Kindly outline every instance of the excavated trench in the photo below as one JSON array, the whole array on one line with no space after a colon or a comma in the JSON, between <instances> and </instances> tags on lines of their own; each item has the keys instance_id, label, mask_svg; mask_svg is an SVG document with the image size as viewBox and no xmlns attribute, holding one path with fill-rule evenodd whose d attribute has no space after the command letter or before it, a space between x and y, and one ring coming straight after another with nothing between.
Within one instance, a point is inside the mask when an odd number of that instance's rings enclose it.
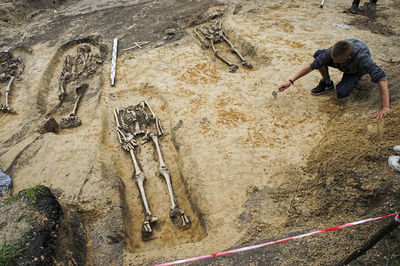
<instances>
[{"instance_id":1,"label":"excavated trench","mask_svg":"<svg viewBox=\"0 0 400 266\"><path fill-rule=\"evenodd\" d=\"M138 188L135 181L133 163L129 153L125 152L119 143L116 130L105 139L108 148L107 152L112 159L122 181L124 185L123 204L126 211L123 218L127 232L125 240L127 249L132 253L143 252L149 249L175 246L200 241L206 234L195 203L191 200L185 183L185 179L180 169L180 159L174 143L173 129L169 118L169 109L166 102L159 94L159 90L153 87L137 88L124 88L119 85L117 93L106 96L107 106L112 106L109 101L115 104L115 108L138 104L142 100L146 100L159 118L164 129L164 135L159 139L161 151L165 162L170 173L174 192L179 207L190 217L191 223L190 227L182 229L168 216L171 205L166 183L159 172L159 161L155 147L151 142L138 146L135 150L135 155L141 169L147 178L144 186L151 211L158 219L157 225L154 229L152 236L142 239L141 229L144 217L144 212ZM113 110L108 108L111 112L106 116L108 126L116 128ZM148 129L155 132L155 127ZM151 241L150 245L143 241ZM142 142L139 137L137 143ZM147 91L139 94L138 91Z\"/></svg>"},{"instance_id":2,"label":"excavated trench","mask_svg":"<svg viewBox=\"0 0 400 266\"><path fill-rule=\"evenodd\" d=\"M88 82L90 90L86 93L89 98L97 96L102 86L102 81L97 78L92 78L95 76L101 77L101 65L107 57L107 47L99 41L99 37L88 37L67 42L59 47L49 63L42 77L38 87L39 88L37 96L37 106L39 113L44 114L50 111L52 111L59 101L60 76L63 69L63 66L66 56L76 56L76 50L79 45L86 44L91 48L91 54L98 55L101 62L97 63L100 65L100 70L97 74L93 73L89 76L80 79L79 83ZM67 94L65 101L67 106L74 102L74 85L77 86L77 82L72 82L75 84L67 84L65 89ZM69 110L64 110L58 111L63 115L65 115L73 109L69 107Z\"/></svg>"}]
</instances>

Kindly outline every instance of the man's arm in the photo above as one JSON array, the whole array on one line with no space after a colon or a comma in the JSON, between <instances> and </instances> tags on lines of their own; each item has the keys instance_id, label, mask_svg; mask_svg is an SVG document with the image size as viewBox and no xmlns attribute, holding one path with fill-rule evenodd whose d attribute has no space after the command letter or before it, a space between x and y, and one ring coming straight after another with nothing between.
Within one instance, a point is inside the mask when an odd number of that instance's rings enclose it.
<instances>
[{"instance_id":1,"label":"man's arm","mask_svg":"<svg viewBox=\"0 0 400 266\"><path fill-rule=\"evenodd\" d=\"M381 118L383 117L390 112L390 108L389 91L388 84L385 72L375 63L369 55L361 58L359 62L359 68L362 69L367 69L372 81L378 83L378 84L380 91L382 102L382 108L376 113L376 117Z\"/></svg>"},{"instance_id":2,"label":"man's arm","mask_svg":"<svg viewBox=\"0 0 400 266\"><path fill-rule=\"evenodd\" d=\"M309 64L302 69L294 76L291 79L293 82L306 75L312 71L313 70ZM290 87L291 83L289 80L283 83L279 86L279 90L282 91Z\"/></svg>"},{"instance_id":3,"label":"man's arm","mask_svg":"<svg viewBox=\"0 0 400 266\"><path fill-rule=\"evenodd\" d=\"M378 84L380 91L382 102L382 109L380 110L376 113L376 117L381 118L383 117L390 112L390 108L389 91L388 84L387 80L381 80L383 81L379 81Z\"/></svg>"}]
</instances>

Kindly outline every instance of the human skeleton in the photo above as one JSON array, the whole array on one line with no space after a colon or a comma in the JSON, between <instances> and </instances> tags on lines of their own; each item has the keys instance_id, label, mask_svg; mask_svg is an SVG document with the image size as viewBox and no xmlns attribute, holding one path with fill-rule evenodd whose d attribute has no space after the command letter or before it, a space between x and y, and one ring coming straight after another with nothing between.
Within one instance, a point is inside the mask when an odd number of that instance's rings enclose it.
<instances>
[{"instance_id":1,"label":"human skeleton","mask_svg":"<svg viewBox=\"0 0 400 266\"><path fill-rule=\"evenodd\" d=\"M194 32L202 44L202 48L205 49L209 48L211 46L215 56L225 63L229 66L229 71L234 72L238 69L238 65L235 64L229 61L220 54L220 51L215 48L215 43L222 42L226 42L229 46L231 52L236 54L240 58L242 65L249 68L253 68L252 64L241 55L241 54L233 45L229 40L226 34L223 30L221 20L217 20L209 26L205 26L198 28L194 28Z\"/></svg>"},{"instance_id":2,"label":"human skeleton","mask_svg":"<svg viewBox=\"0 0 400 266\"><path fill-rule=\"evenodd\" d=\"M139 190L145 213L144 222L142 226L142 236L145 237L151 235L153 231L153 227L156 225L158 218L152 214L146 196L144 188L145 175L140 168L135 155L135 149L138 145L136 139L141 136L142 140L141 145L142 145L151 140L155 146L159 160L159 168L160 174L166 181L170 197L171 205L169 216L175 221L178 220L179 226L184 227L188 226L191 222L190 219L178 205L172 187L170 175L163 159L159 143L159 139L163 134L163 129L159 120L149 105L146 101L141 101L140 103L134 106L132 105L125 108L115 108L114 113L117 126L117 133L121 144L124 150L130 153L134 166L134 173L133 178L136 180ZM156 130L152 132L143 130L144 126L148 127L155 126Z\"/></svg>"},{"instance_id":3,"label":"human skeleton","mask_svg":"<svg viewBox=\"0 0 400 266\"><path fill-rule=\"evenodd\" d=\"M67 94L66 92L66 88L68 84L76 80L88 78L95 73L100 64L104 63L101 58L98 54L92 54L90 46L87 44L80 44L77 48L77 56L68 55L64 58L63 69L60 75L59 82L59 103L53 109L49 114L54 113L62 104ZM88 84L81 84L75 88L76 99L74 105L73 110L68 117L61 119L60 124L60 128L69 128L76 127L81 125L81 120L76 114L80 100L83 97L84 93L88 87Z\"/></svg>"},{"instance_id":4,"label":"human skeleton","mask_svg":"<svg viewBox=\"0 0 400 266\"><path fill-rule=\"evenodd\" d=\"M5 92L5 104L0 104L0 112L6 113L15 114L15 112L9 105L10 94L13 83L15 79L20 79L20 76L24 69L24 65L22 59L18 56L15 60L10 52L0 52L0 82L8 82Z\"/></svg>"}]
</instances>

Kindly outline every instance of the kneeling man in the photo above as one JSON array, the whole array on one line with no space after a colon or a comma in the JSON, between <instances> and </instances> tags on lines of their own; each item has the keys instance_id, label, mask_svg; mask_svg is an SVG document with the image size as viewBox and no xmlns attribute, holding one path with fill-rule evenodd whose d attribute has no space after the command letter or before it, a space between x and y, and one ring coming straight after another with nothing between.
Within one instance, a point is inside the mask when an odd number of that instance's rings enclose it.
<instances>
[{"instance_id":1,"label":"kneeling man","mask_svg":"<svg viewBox=\"0 0 400 266\"><path fill-rule=\"evenodd\" d=\"M279 90L283 91L293 85L296 80L306 75L315 69L319 70L322 76L318 86L311 90L312 95L320 95L325 93L334 89L334 84L330 79L328 67L333 67L338 69L343 72L342 80L336 85L336 94L337 98L342 98L348 96L357 87L362 76L368 73L372 81L378 84L380 91L382 102L382 108L376 114L377 118L381 118L390 112L389 91L387 79L384 71L372 60L369 49L366 44L356 39L348 39L337 42L331 48L316 51L314 55L314 60L311 64L306 66L290 79L280 85Z\"/></svg>"}]
</instances>

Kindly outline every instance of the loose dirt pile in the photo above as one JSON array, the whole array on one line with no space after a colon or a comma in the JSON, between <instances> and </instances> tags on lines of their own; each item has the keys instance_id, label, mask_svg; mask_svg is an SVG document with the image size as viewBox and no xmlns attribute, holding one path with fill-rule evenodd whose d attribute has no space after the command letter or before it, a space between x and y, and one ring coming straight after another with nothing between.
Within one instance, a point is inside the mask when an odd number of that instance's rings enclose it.
<instances>
[{"instance_id":1,"label":"loose dirt pile","mask_svg":"<svg viewBox=\"0 0 400 266\"><path fill-rule=\"evenodd\" d=\"M399 175L385 163L393 145L398 145L400 100L398 70L400 59L400 23L397 18L400 1L378 3L376 20L372 21L359 15L354 16L341 12L352 4L347 1L328 1L322 10L316 1L163 1L134 0L90 1L0 1L0 50L10 50L15 58L19 56L26 66L20 79L14 83L10 103L17 115L0 114L0 167L13 178L13 194L36 183L51 187L63 209L55 260L58 264L117 265L149 264L212 253L253 243L258 243L397 211L399 204ZM318 83L320 76L315 72L297 81L295 85L274 99L271 94L279 85L311 61L313 52L346 38L358 38L368 45L374 60L387 73L391 94L391 113L381 121L373 116L380 108L379 88L365 75L358 90L346 99L336 100L333 93L315 98L309 91ZM134 169L131 157L120 145L116 130L114 108L137 104L146 99L160 120L165 132L160 139L160 146L179 205L193 220L190 229L180 230L169 218L170 199L165 181L160 176L158 155L152 143L135 147L135 155L146 177L145 188L151 210L159 221L149 241L143 241L141 232L144 216L140 194L133 178ZM245 261L249 264L334 264L358 247L383 225L383 220L299 241L293 241L246 253L202 262L228 265ZM211 49L204 49L194 32L195 27L207 25L217 18L221 19L223 28L232 43L255 68L242 67L227 45L218 42L216 49L231 62L240 65L234 74L229 71L229 67L216 57ZM76 56L79 45L88 46L100 59L93 73L65 85L65 99L60 106L59 89L61 73L67 56ZM83 124L75 128L58 129L55 124L70 114L76 100L75 89L83 84L88 86L80 102L77 115ZM385 264L390 252L381 243L360 259L359 263ZM115 87L109 85L113 37L120 37ZM150 42L141 49L122 50L144 40ZM331 76L336 84L340 81L341 73L332 69ZM349 25L349 30L333 27L333 23ZM0 86L0 98L3 102L5 86Z\"/></svg>"}]
</instances>

